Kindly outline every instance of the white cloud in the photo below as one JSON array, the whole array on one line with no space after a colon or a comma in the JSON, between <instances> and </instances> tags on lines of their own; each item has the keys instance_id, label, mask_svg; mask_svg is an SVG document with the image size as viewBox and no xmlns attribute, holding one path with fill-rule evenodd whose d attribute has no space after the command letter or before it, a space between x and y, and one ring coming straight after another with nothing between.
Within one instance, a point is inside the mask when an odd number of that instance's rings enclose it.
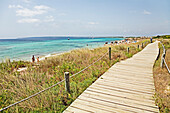
<instances>
[{"instance_id":1,"label":"white cloud","mask_svg":"<svg viewBox=\"0 0 170 113\"><path fill-rule=\"evenodd\" d=\"M16 14L17 16L30 17L43 14L47 12L46 10L32 10L25 8L17 10L16 9Z\"/></svg>"},{"instance_id":2,"label":"white cloud","mask_svg":"<svg viewBox=\"0 0 170 113\"><path fill-rule=\"evenodd\" d=\"M24 8L23 6L19 5L9 5L8 8L17 8L16 11L16 16L30 17L43 14L47 12L49 12L47 11L52 8L49 7L44 5L38 5L33 7L33 9Z\"/></svg>"},{"instance_id":3,"label":"white cloud","mask_svg":"<svg viewBox=\"0 0 170 113\"><path fill-rule=\"evenodd\" d=\"M34 9L39 10L47 10L51 8L49 7L44 5L40 5L38 6L34 6Z\"/></svg>"},{"instance_id":4,"label":"white cloud","mask_svg":"<svg viewBox=\"0 0 170 113\"><path fill-rule=\"evenodd\" d=\"M15 9L16 13L16 16L23 17L25 18L21 18L16 22L21 23L34 23L39 22L37 23L42 22L52 22L54 21L54 17L52 16L47 16L45 17L44 15L46 12L47 14L50 9L53 9L49 7L44 5L37 5L32 8L26 8L20 5L9 5L8 8L17 8ZM42 15L41 21L40 19L37 19L34 17L38 15Z\"/></svg>"},{"instance_id":5,"label":"white cloud","mask_svg":"<svg viewBox=\"0 0 170 113\"><path fill-rule=\"evenodd\" d=\"M39 19L27 18L25 19L21 19L16 22L21 23L36 23L41 21Z\"/></svg>"},{"instance_id":6,"label":"white cloud","mask_svg":"<svg viewBox=\"0 0 170 113\"><path fill-rule=\"evenodd\" d=\"M99 23L95 22L88 22L89 25L97 25Z\"/></svg>"},{"instance_id":7,"label":"white cloud","mask_svg":"<svg viewBox=\"0 0 170 113\"><path fill-rule=\"evenodd\" d=\"M151 12L145 10L144 9L143 14L148 15L152 14L151 13Z\"/></svg>"},{"instance_id":8,"label":"white cloud","mask_svg":"<svg viewBox=\"0 0 170 113\"><path fill-rule=\"evenodd\" d=\"M54 17L52 16L46 16L45 20L43 21L48 22L53 22L54 21Z\"/></svg>"},{"instance_id":9,"label":"white cloud","mask_svg":"<svg viewBox=\"0 0 170 113\"><path fill-rule=\"evenodd\" d=\"M23 8L23 6L19 5L9 5L8 8Z\"/></svg>"}]
</instances>

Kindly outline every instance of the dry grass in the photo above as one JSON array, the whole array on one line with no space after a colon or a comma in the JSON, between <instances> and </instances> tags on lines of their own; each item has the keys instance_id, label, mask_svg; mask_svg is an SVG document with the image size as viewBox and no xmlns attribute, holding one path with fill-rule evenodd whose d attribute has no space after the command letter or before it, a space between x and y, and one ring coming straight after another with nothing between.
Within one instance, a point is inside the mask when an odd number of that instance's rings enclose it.
<instances>
[{"instance_id":1,"label":"dry grass","mask_svg":"<svg viewBox=\"0 0 170 113\"><path fill-rule=\"evenodd\" d=\"M40 62L39 66L33 67L33 65L28 62L21 62L17 65L17 63L1 63L0 66L0 104L0 108L5 107L13 103L29 96L54 84L64 79L64 72L68 71L71 75L78 72L90 64L95 61L105 53L108 51L108 47L100 47L102 48L97 48L93 50L86 49L82 49L74 50L65 54L50 58L46 60ZM61 84L47 91L42 93L39 95L17 105L6 110L6 112L32 112L30 111L37 112L61 112L75 99L91 84L106 71L115 63L119 61L130 57L142 49L136 49L137 45L143 43L141 42L134 44L128 44L112 46L112 60L110 61L107 55L102 59L86 70L74 77L70 79L71 90L71 94L66 94L64 87L64 83ZM27 66L29 68L23 72L18 72L14 71L19 67L23 66ZM127 53L127 47L130 47L130 53Z\"/></svg>"},{"instance_id":2,"label":"dry grass","mask_svg":"<svg viewBox=\"0 0 170 113\"><path fill-rule=\"evenodd\" d=\"M160 49L160 53L161 53L159 58L156 62L154 68L154 79L156 92L155 95L156 102L159 107L160 111L160 112L165 113L169 113L170 111L170 75L164 65L163 69L161 68L160 67L161 58L162 52L162 46L163 45L159 44ZM166 54L166 59L165 59L169 67L170 67L170 40L164 40L163 42L167 51Z\"/></svg>"}]
</instances>

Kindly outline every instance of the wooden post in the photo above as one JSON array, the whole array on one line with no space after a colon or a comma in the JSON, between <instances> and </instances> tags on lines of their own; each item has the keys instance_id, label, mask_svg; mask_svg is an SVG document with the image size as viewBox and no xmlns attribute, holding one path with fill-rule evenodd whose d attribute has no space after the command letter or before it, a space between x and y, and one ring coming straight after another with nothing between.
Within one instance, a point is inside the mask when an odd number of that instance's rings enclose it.
<instances>
[{"instance_id":1,"label":"wooden post","mask_svg":"<svg viewBox=\"0 0 170 113\"><path fill-rule=\"evenodd\" d=\"M163 64L164 60L163 58L163 54L162 54L160 67L163 68Z\"/></svg>"},{"instance_id":2,"label":"wooden post","mask_svg":"<svg viewBox=\"0 0 170 113\"><path fill-rule=\"evenodd\" d=\"M163 50L162 57L161 58L161 62L160 67L163 68L163 65L165 57L165 50Z\"/></svg>"},{"instance_id":3,"label":"wooden post","mask_svg":"<svg viewBox=\"0 0 170 113\"><path fill-rule=\"evenodd\" d=\"M64 73L65 77L65 88L66 92L70 93L70 85L69 76L69 72L66 72Z\"/></svg>"},{"instance_id":4,"label":"wooden post","mask_svg":"<svg viewBox=\"0 0 170 113\"><path fill-rule=\"evenodd\" d=\"M111 60L111 47L109 47L109 60Z\"/></svg>"},{"instance_id":5,"label":"wooden post","mask_svg":"<svg viewBox=\"0 0 170 113\"><path fill-rule=\"evenodd\" d=\"M129 53L129 47L127 47L127 53Z\"/></svg>"},{"instance_id":6,"label":"wooden post","mask_svg":"<svg viewBox=\"0 0 170 113\"><path fill-rule=\"evenodd\" d=\"M143 42L141 46L143 49Z\"/></svg>"},{"instance_id":7,"label":"wooden post","mask_svg":"<svg viewBox=\"0 0 170 113\"><path fill-rule=\"evenodd\" d=\"M158 53L156 60L158 60L160 55L160 47Z\"/></svg>"}]
</instances>

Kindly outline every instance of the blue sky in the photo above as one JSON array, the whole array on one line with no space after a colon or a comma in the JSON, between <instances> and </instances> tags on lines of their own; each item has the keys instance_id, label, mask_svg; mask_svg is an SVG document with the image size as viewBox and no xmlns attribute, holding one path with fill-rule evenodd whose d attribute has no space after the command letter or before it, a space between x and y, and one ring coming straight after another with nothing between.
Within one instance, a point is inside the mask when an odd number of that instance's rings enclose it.
<instances>
[{"instance_id":1,"label":"blue sky","mask_svg":"<svg viewBox=\"0 0 170 113\"><path fill-rule=\"evenodd\" d=\"M14 38L34 36L149 36L165 34L170 34L170 0L0 0L0 39L10 38Z\"/></svg>"}]
</instances>

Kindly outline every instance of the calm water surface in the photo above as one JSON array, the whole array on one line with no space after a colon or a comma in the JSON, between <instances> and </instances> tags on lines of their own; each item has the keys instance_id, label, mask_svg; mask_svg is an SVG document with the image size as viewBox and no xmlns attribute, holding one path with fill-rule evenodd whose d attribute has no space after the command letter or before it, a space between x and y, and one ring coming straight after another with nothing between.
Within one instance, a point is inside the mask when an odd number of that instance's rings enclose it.
<instances>
[{"instance_id":1,"label":"calm water surface","mask_svg":"<svg viewBox=\"0 0 170 113\"><path fill-rule=\"evenodd\" d=\"M0 61L4 60L5 58L9 58L13 60L30 60L32 56L33 55L38 56L47 55L55 53L60 53L68 51L79 48L94 48L103 46L106 41L110 43L112 41L119 40L123 40L123 38L100 38L82 37L32 37L30 38L9 39L0 39ZM70 40L67 39L69 38ZM88 47L87 45L88 43Z\"/></svg>"}]
</instances>

